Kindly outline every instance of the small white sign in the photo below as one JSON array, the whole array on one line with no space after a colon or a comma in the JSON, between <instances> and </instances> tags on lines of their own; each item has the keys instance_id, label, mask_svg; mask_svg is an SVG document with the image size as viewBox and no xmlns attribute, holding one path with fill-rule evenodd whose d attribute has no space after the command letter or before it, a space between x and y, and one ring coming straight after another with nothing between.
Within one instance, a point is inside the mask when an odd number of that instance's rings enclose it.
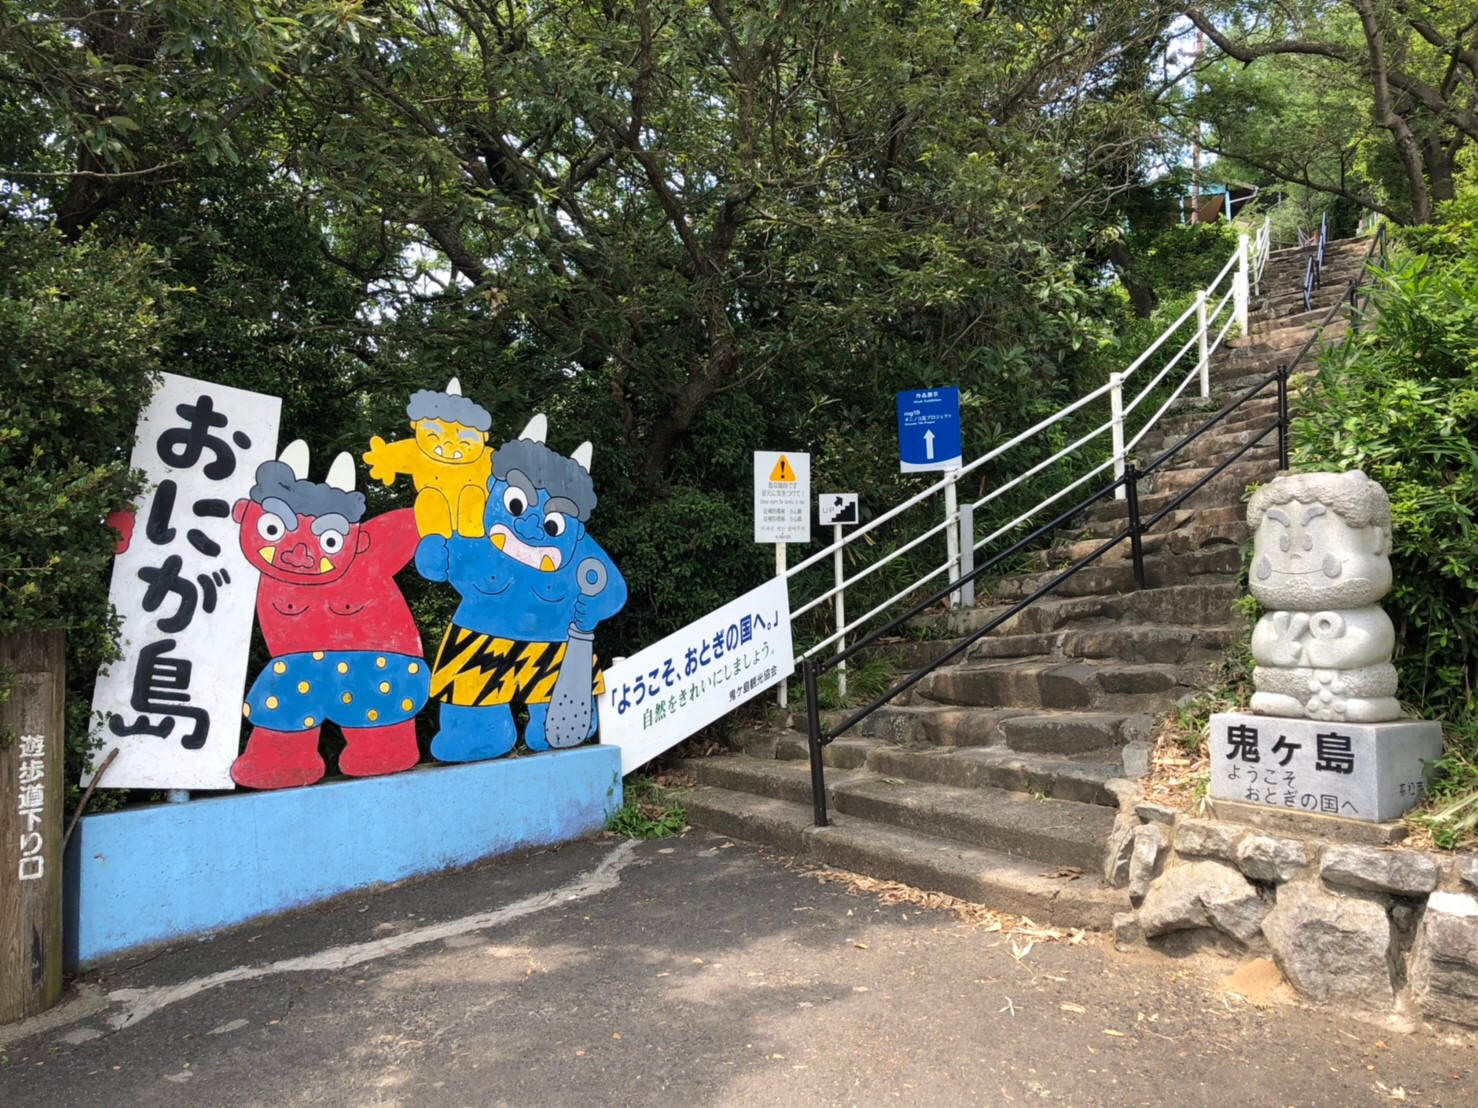
<instances>
[{"instance_id":1,"label":"small white sign","mask_svg":"<svg viewBox=\"0 0 1478 1108\"><path fill-rule=\"evenodd\" d=\"M110 788L234 789L229 770L238 753L245 681L259 576L241 553L232 506L250 493L259 463L275 458L281 402L278 398L165 373L138 425L131 465L147 474L148 488L139 499L126 547L115 558L109 598L121 616L121 658L99 672L92 708L102 718L99 758L114 745L120 751L101 783Z\"/></svg>"},{"instance_id":2,"label":"small white sign","mask_svg":"<svg viewBox=\"0 0 1478 1108\"><path fill-rule=\"evenodd\" d=\"M605 688L599 699L600 742L621 748L622 774L628 774L754 696L788 678L794 668L788 592L784 578L772 578L764 584L606 670Z\"/></svg>"},{"instance_id":3,"label":"small white sign","mask_svg":"<svg viewBox=\"0 0 1478 1108\"><path fill-rule=\"evenodd\" d=\"M811 538L810 515L810 458L808 453L755 451L754 456L754 501L755 543L769 543L809 542Z\"/></svg>"},{"instance_id":4,"label":"small white sign","mask_svg":"<svg viewBox=\"0 0 1478 1108\"><path fill-rule=\"evenodd\" d=\"M821 493L818 499L818 508L819 522L823 525L856 525L859 521L858 493Z\"/></svg>"}]
</instances>

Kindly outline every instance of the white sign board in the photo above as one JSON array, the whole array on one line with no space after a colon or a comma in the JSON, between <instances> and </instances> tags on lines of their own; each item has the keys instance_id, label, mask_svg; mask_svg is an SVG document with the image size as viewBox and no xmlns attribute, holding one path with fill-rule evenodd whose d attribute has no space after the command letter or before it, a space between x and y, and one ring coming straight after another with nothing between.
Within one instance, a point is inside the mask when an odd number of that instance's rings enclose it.
<instances>
[{"instance_id":1,"label":"white sign board","mask_svg":"<svg viewBox=\"0 0 1478 1108\"><path fill-rule=\"evenodd\" d=\"M856 525L859 521L859 493L821 493L818 499L818 510L819 522L823 525Z\"/></svg>"},{"instance_id":2,"label":"white sign board","mask_svg":"<svg viewBox=\"0 0 1478 1108\"><path fill-rule=\"evenodd\" d=\"M238 753L246 672L259 576L242 555L231 507L249 494L258 464L276 456L280 399L166 373L139 422L130 465L146 473L149 485L139 499L127 545L115 559L109 598L121 616L121 659L102 669L95 687L93 711L103 717L101 757L114 745L120 751L100 784L116 788L233 789L229 769Z\"/></svg>"},{"instance_id":3,"label":"white sign board","mask_svg":"<svg viewBox=\"0 0 1478 1108\"><path fill-rule=\"evenodd\" d=\"M606 670L599 706L600 742L621 748L622 774L628 774L762 691L788 678L794 669L788 592L784 578L773 579Z\"/></svg>"},{"instance_id":4,"label":"white sign board","mask_svg":"<svg viewBox=\"0 0 1478 1108\"><path fill-rule=\"evenodd\" d=\"M754 456L754 503L755 543L809 542L811 538L810 514L810 458L808 453L755 451Z\"/></svg>"}]
</instances>

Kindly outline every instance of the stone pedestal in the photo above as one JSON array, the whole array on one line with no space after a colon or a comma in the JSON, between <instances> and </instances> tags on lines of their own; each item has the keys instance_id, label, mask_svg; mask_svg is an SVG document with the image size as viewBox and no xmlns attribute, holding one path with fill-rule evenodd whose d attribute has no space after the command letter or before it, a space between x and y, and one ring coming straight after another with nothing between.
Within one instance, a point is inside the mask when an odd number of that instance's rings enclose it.
<instances>
[{"instance_id":1,"label":"stone pedestal","mask_svg":"<svg viewBox=\"0 0 1478 1108\"><path fill-rule=\"evenodd\" d=\"M1280 810L1376 822L1396 819L1420 801L1425 789L1425 764L1441 756L1442 728L1434 721L1407 720L1366 724L1236 713L1212 715L1210 740L1211 797Z\"/></svg>"}]
</instances>

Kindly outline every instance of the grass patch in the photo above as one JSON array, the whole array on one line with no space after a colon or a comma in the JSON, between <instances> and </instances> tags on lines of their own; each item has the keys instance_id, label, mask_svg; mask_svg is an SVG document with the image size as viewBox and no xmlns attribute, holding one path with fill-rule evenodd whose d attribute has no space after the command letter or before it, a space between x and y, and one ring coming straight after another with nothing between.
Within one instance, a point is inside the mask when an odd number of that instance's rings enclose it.
<instances>
[{"instance_id":1,"label":"grass patch","mask_svg":"<svg viewBox=\"0 0 1478 1108\"><path fill-rule=\"evenodd\" d=\"M687 826L687 812L648 777L633 776L624 783L624 804L607 821L607 830L637 840L665 838L683 831Z\"/></svg>"}]
</instances>

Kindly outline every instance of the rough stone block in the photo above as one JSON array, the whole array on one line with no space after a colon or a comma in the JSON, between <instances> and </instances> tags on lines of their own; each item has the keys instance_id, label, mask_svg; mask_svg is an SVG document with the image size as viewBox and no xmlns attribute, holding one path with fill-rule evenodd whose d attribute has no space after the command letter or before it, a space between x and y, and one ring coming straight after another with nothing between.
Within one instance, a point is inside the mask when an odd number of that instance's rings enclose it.
<instances>
[{"instance_id":1,"label":"rough stone block","mask_svg":"<svg viewBox=\"0 0 1478 1108\"><path fill-rule=\"evenodd\" d=\"M1371 725L1235 713L1219 713L1211 717L1211 797L1289 811L1341 816L1351 819L1376 822L1397 819L1424 796L1424 764L1440 756L1442 740L1441 724L1431 721L1405 720Z\"/></svg>"},{"instance_id":2,"label":"rough stone block","mask_svg":"<svg viewBox=\"0 0 1478 1108\"><path fill-rule=\"evenodd\" d=\"M1389 1005L1393 999L1390 957L1391 927L1385 910L1377 903L1329 894L1310 882L1281 886L1275 906L1263 921L1262 930L1283 973L1298 991L1316 1000L1351 999L1382 1006Z\"/></svg>"},{"instance_id":3,"label":"rough stone block","mask_svg":"<svg viewBox=\"0 0 1478 1108\"><path fill-rule=\"evenodd\" d=\"M1424 1015L1478 1028L1478 897L1459 893L1436 893L1430 898L1414 945L1411 966L1412 997Z\"/></svg>"},{"instance_id":4,"label":"rough stone block","mask_svg":"<svg viewBox=\"0 0 1478 1108\"><path fill-rule=\"evenodd\" d=\"M1121 750L1121 758L1125 776L1132 779L1139 779L1149 775L1153 748L1150 743L1137 741L1126 744Z\"/></svg>"},{"instance_id":5,"label":"rough stone block","mask_svg":"<svg viewBox=\"0 0 1478 1108\"><path fill-rule=\"evenodd\" d=\"M1169 868L1149 888L1138 916L1139 924L1146 939L1172 932L1210 926L1246 945L1253 945L1259 938L1262 920L1268 910L1253 886L1234 868L1218 861L1204 860Z\"/></svg>"},{"instance_id":6,"label":"rough stone block","mask_svg":"<svg viewBox=\"0 0 1478 1108\"><path fill-rule=\"evenodd\" d=\"M1158 871L1159 865L1167 846L1166 836L1159 826L1154 824L1144 824L1134 829L1129 870L1129 890L1131 901L1137 903L1144 897Z\"/></svg>"},{"instance_id":7,"label":"rough stone block","mask_svg":"<svg viewBox=\"0 0 1478 1108\"><path fill-rule=\"evenodd\" d=\"M1142 823L1156 823L1168 826L1173 825L1178 815L1176 810L1164 805L1146 801L1136 805L1135 813Z\"/></svg>"},{"instance_id":8,"label":"rough stone block","mask_svg":"<svg viewBox=\"0 0 1478 1108\"><path fill-rule=\"evenodd\" d=\"M1237 846L1234 859L1243 873L1251 879L1285 884L1312 862L1313 853L1308 844L1301 841L1260 834L1248 834Z\"/></svg>"},{"instance_id":9,"label":"rough stone block","mask_svg":"<svg viewBox=\"0 0 1478 1108\"><path fill-rule=\"evenodd\" d=\"M1234 860L1237 843L1245 832L1242 827L1213 820L1193 819L1181 819L1176 825L1174 835L1174 847L1180 853L1186 855L1206 856L1229 862Z\"/></svg>"},{"instance_id":10,"label":"rough stone block","mask_svg":"<svg viewBox=\"0 0 1478 1108\"><path fill-rule=\"evenodd\" d=\"M1276 834L1307 836L1326 842L1354 842L1375 845L1392 845L1408 838L1409 829L1402 820L1373 823L1330 816L1314 815L1228 800L1218 800L1211 805L1216 818L1238 822Z\"/></svg>"},{"instance_id":11,"label":"rough stone block","mask_svg":"<svg viewBox=\"0 0 1478 1108\"><path fill-rule=\"evenodd\" d=\"M1139 825L1132 815L1121 812L1116 819L1109 841L1104 875L1106 883L1113 888L1124 888L1128 883L1134 845L1134 833Z\"/></svg>"},{"instance_id":12,"label":"rough stone block","mask_svg":"<svg viewBox=\"0 0 1478 1108\"><path fill-rule=\"evenodd\" d=\"M1459 878L1468 887L1478 891L1478 855L1472 854L1464 854L1457 859L1456 867Z\"/></svg>"},{"instance_id":13,"label":"rough stone block","mask_svg":"<svg viewBox=\"0 0 1478 1108\"><path fill-rule=\"evenodd\" d=\"M1406 850L1382 850L1356 844L1341 844L1327 848L1321 866L1321 875L1326 882L1347 887L1406 896L1426 895L1437 887L1438 870L1433 858L1422 852Z\"/></svg>"},{"instance_id":14,"label":"rough stone block","mask_svg":"<svg viewBox=\"0 0 1478 1108\"><path fill-rule=\"evenodd\" d=\"M1124 951L1143 945L1144 936L1139 926L1136 914L1132 912L1125 912L1114 915L1113 928L1114 944L1117 950Z\"/></svg>"}]
</instances>

